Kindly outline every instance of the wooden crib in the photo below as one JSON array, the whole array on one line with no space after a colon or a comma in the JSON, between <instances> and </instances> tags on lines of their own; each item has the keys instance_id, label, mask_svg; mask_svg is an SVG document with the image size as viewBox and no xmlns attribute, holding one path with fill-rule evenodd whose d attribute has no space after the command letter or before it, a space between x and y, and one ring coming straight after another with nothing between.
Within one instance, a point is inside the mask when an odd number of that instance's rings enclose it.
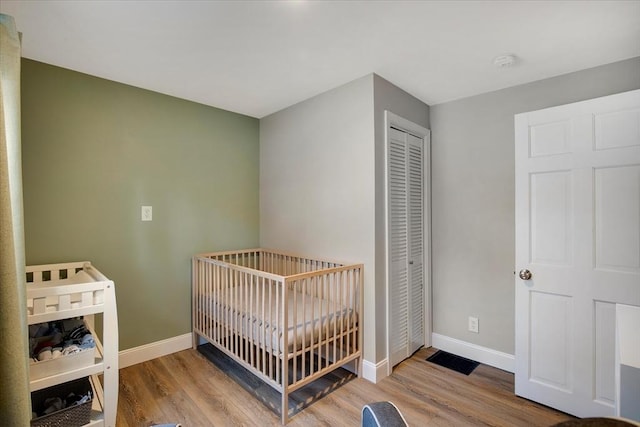
<instances>
[{"instance_id":1,"label":"wooden crib","mask_svg":"<svg viewBox=\"0 0 640 427\"><path fill-rule=\"evenodd\" d=\"M354 362L356 373L361 376L362 336L361 332L363 287L363 264L347 265L337 262L307 258L298 255L265 249L244 250L201 254L193 258L193 321L194 349L202 337L282 394L281 412L283 425L289 420L288 394L346 363Z\"/></svg>"}]
</instances>

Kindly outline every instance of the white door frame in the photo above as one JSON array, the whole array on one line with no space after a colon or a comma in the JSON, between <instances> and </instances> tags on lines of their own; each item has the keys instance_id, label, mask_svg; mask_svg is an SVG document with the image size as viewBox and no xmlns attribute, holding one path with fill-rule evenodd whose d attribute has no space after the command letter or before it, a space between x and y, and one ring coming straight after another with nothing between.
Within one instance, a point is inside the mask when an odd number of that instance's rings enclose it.
<instances>
[{"instance_id":1,"label":"white door frame","mask_svg":"<svg viewBox=\"0 0 640 427\"><path fill-rule=\"evenodd\" d=\"M389 258L390 231L389 216L389 160L388 156L389 148L389 128L392 126L398 129L414 135L423 139L423 175L424 179L423 186L423 210L424 238L423 265L424 301L423 305L424 323L424 336L425 347L431 347L432 326L431 293L431 201L430 196L431 192L430 143L430 130L401 117L385 109L385 122L384 190L385 240L385 266L386 270L385 281L386 307L386 349L387 375L393 373L390 358L390 296L390 276L391 272Z\"/></svg>"}]
</instances>

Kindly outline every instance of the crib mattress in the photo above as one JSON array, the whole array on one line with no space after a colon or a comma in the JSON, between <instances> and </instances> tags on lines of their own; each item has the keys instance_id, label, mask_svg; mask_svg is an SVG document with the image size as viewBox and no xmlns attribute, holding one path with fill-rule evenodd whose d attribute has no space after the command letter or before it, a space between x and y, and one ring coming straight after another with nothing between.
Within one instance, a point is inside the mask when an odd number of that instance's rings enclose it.
<instances>
[{"instance_id":1,"label":"crib mattress","mask_svg":"<svg viewBox=\"0 0 640 427\"><path fill-rule=\"evenodd\" d=\"M280 306L282 302L275 298L278 284L270 284L271 289L265 289L265 296L271 291L272 298L265 297L264 306L260 295L243 298L238 297L223 301L211 300L211 315L216 321L235 333L239 333L253 343L265 347L269 351L279 352L284 349L283 312ZM287 331L287 341L288 353L300 350L318 342L344 332L357 321L354 310L346 306L324 298L315 297L295 291L289 291L287 307L288 324Z\"/></svg>"}]
</instances>

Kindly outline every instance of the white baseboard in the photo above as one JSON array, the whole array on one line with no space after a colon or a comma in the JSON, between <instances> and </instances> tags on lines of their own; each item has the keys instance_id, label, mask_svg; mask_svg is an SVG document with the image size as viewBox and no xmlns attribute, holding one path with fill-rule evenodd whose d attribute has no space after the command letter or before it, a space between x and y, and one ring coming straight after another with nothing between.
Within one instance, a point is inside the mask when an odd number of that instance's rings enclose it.
<instances>
[{"instance_id":1,"label":"white baseboard","mask_svg":"<svg viewBox=\"0 0 640 427\"><path fill-rule=\"evenodd\" d=\"M363 359L362 367L363 371L363 378L371 382L376 383L383 379L383 378L387 377L387 367L388 361L389 360L385 359L377 363L374 363Z\"/></svg>"},{"instance_id":2,"label":"white baseboard","mask_svg":"<svg viewBox=\"0 0 640 427\"><path fill-rule=\"evenodd\" d=\"M120 369L160 357L190 348L192 347L192 333L187 333L182 335L125 350L119 352L119 367Z\"/></svg>"},{"instance_id":3,"label":"white baseboard","mask_svg":"<svg viewBox=\"0 0 640 427\"><path fill-rule=\"evenodd\" d=\"M515 359L514 355L502 352L435 333L432 333L432 346L438 349L486 364L513 373L515 369Z\"/></svg>"}]
</instances>

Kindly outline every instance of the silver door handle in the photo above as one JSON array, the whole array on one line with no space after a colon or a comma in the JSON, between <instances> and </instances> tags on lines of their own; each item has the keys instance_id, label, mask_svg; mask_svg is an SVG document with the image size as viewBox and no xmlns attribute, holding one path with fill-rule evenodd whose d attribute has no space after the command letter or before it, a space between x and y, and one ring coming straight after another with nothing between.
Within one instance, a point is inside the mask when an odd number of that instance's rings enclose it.
<instances>
[{"instance_id":1,"label":"silver door handle","mask_svg":"<svg viewBox=\"0 0 640 427\"><path fill-rule=\"evenodd\" d=\"M530 280L532 277L532 273L527 269L522 269L521 271L520 269L519 275L520 279L525 280Z\"/></svg>"}]
</instances>

